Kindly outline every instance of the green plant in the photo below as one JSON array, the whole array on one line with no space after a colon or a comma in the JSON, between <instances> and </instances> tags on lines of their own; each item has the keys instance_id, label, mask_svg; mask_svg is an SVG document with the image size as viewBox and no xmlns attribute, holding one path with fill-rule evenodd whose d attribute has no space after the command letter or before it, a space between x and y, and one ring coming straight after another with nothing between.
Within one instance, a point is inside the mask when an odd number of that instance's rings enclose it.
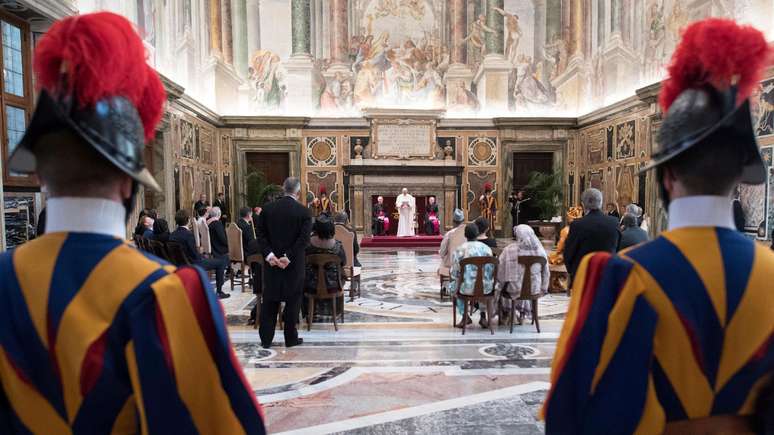
<instances>
[{"instance_id":1,"label":"green plant","mask_svg":"<svg viewBox=\"0 0 774 435\"><path fill-rule=\"evenodd\" d=\"M543 220L548 220L557 215L558 210L561 205L562 188L561 183L561 175L557 173L552 173L532 172L529 177L529 181L525 188L532 202L532 206L539 210L539 217Z\"/></svg>"},{"instance_id":2,"label":"green plant","mask_svg":"<svg viewBox=\"0 0 774 435\"><path fill-rule=\"evenodd\" d=\"M264 173L253 167L249 167L245 178L246 188L246 192L243 196L248 207L263 206L271 197L275 197L281 193L282 189L280 186L268 182Z\"/></svg>"}]
</instances>

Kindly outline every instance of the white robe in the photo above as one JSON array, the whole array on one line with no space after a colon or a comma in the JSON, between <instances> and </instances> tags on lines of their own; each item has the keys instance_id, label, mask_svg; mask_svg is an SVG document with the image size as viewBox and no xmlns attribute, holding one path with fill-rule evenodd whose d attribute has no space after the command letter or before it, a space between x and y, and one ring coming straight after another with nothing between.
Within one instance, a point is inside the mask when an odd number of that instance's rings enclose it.
<instances>
[{"instance_id":1,"label":"white robe","mask_svg":"<svg viewBox=\"0 0 774 435\"><path fill-rule=\"evenodd\" d=\"M415 236L414 221L415 212L416 208L415 199L411 194L400 194L396 200L396 207L399 211L399 220L397 232L397 236L400 237ZM408 207L402 207L403 203L407 203Z\"/></svg>"}]
</instances>

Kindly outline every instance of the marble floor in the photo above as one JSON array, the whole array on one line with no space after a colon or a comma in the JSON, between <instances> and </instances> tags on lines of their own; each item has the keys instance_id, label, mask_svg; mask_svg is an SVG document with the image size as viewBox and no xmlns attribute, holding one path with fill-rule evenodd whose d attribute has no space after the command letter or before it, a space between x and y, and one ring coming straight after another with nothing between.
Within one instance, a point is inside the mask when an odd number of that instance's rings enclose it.
<instances>
[{"instance_id":1,"label":"marble floor","mask_svg":"<svg viewBox=\"0 0 774 435\"><path fill-rule=\"evenodd\" d=\"M536 417L547 390L550 364L568 301L564 295L552 294L540 299L541 334L531 325L515 326L513 334L503 325L492 334L475 323L464 336L451 325L451 302L439 300L439 283L435 272L441 259L435 252L418 250L363 250L359 257L363 265L362 296L345 305L345 321L335 332L332 323L315 323L309 332L303 329L300 334L305 340L302 346L286 349L279 333L270 351L260 348L257 330L243 326L253 299L236 288L225 302L232 339L249 381L264 408L269 432L288 434L366 433L371 434L464 434L477 432L519 434L542 433L542 424Z\"/></svg>"}]
</instances>

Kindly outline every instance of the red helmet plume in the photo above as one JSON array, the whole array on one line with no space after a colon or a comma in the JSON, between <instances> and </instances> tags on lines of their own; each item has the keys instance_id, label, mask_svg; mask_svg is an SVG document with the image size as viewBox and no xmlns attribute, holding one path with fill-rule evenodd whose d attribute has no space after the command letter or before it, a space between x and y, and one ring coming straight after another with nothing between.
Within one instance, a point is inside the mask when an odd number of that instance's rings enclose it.
<instances>
[{"instance_id":1,"label":"red helmet plume","mask_svg":"<svg viewBox=\"0 0 774 435\"><path fill-rule=\"evenodd\" d=\"M746 100L762 77L763 69L771 59L772 51L761 32L750 26L737 24L734 20L711 18L691 24L684 30L680 44L676 48L668 68L669 78L664 81L659 100L662 110L666 113L673 102L684 90L709 85L723 91L733 85L737 86L737 104Z\"/></svg>"},{"instance_id":2,"label":"red helmet plume","mask_svg":"<svg viewBox=\"0 0 774 435\"><path fill-rule=\"evenodd\" d=\"M323 185L322 184L319 188L319 195L327 195L327 188Z\"/></svg>"},{"instance_id":3,"label":"red helmet plume","mask_svg":"<svg viewBox=\"0 0 774 435\"><path fill-rule=\"evenodd\" d=\"M157 73L147 65L145 47L132 25L126 18L109 11L68 17L56 22L40 40L35 50L33 69L38 79L37 86L54 95L72 95L79 108L93 107L95 103L106 97L119 96L125 97L135 106L142 120L146 141L153 137L155 128L162 115L165 92Z\"/></svg>"},{"instance_id":4,"label":"red helmet plume","mask_svg":"<svg viewBox=\"0 0 774 435\"><path fill-rule=\"evenodd\" d=\"M491 183L489 182L488 182L484 184L484 190L487 191L491 191L493 187Z\"/></svg>"}]
</instances>

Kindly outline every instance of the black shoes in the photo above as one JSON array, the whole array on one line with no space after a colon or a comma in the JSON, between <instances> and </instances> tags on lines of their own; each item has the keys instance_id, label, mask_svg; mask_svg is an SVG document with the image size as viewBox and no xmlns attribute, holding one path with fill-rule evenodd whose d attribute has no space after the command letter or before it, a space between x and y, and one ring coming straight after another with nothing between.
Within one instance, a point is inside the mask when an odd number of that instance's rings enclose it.
<instances>
[{"instance_id":1,"label":"black shoes","mask_svg":"<svg viewBox=\"0 0 774 435\"><path fill-rule=\"evenodd\" d=\"M219 291L216 293L219 299L225 299L230 297L230 294L225 293L221 291Z\"/></svg>"},{"instance_id":2,"label":"black shoes","mask_svg":"<svg viewBox=\"0 0 774 435\"><path fill-rule=\"evenodd\" d=\"M302 338L298 338L295 343L291 344L286 343L286 348L294 347L303 344L303 340ZM271 343L267 344L263 344L263 342L261 345L263 349L268 349L271 347Z\"/></svg>"},{"instance_id":3,"label":"black shoes","mask_svg":"<svg viewBox=\"0 0 774 435\"><path fill-rule=\"evenodd\" d=\"M294 344L287 344L286 342L286 347L288 348L296 346L303 344L303 340L302 338L298 338Z\"/></svg>"}]
</instances>

